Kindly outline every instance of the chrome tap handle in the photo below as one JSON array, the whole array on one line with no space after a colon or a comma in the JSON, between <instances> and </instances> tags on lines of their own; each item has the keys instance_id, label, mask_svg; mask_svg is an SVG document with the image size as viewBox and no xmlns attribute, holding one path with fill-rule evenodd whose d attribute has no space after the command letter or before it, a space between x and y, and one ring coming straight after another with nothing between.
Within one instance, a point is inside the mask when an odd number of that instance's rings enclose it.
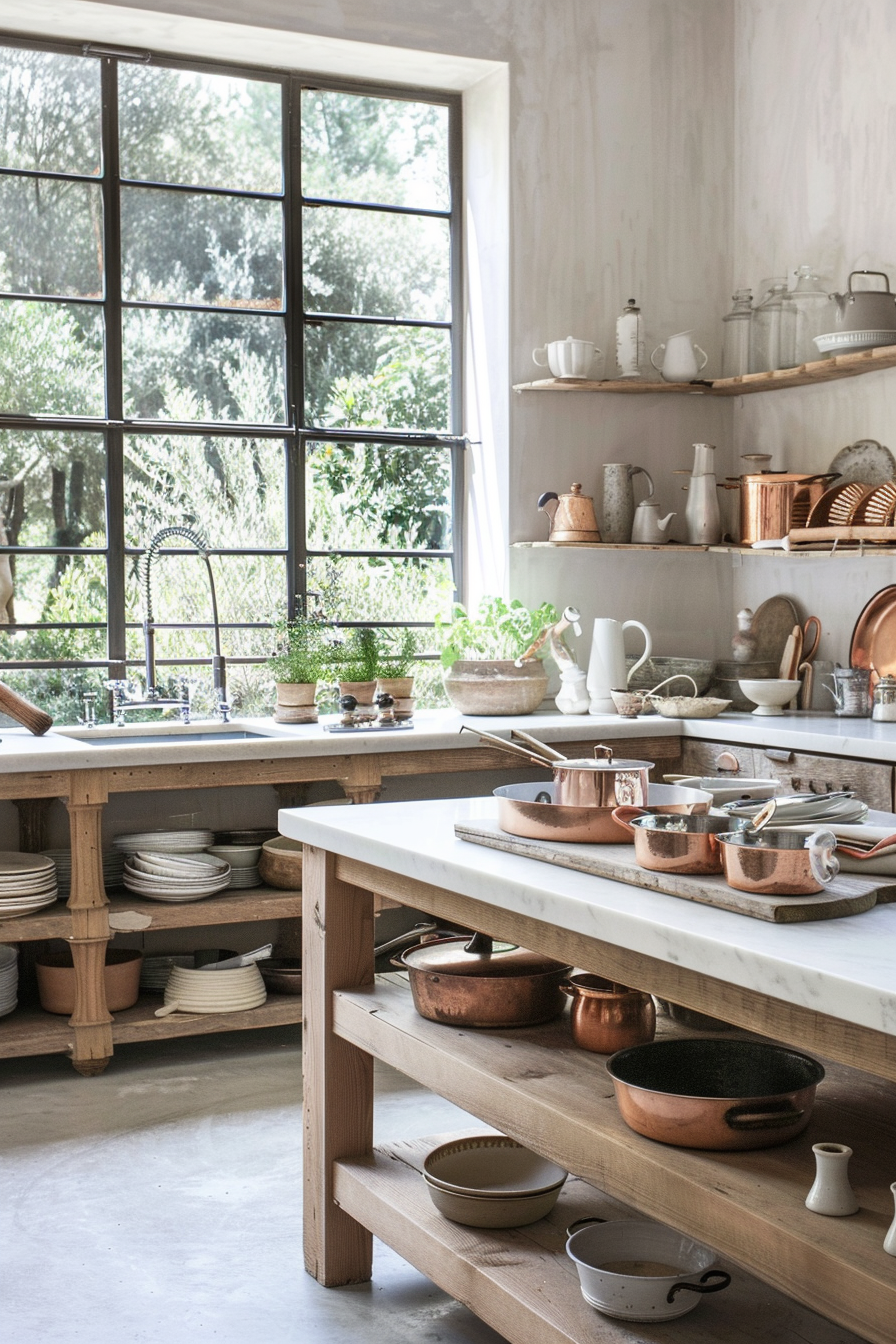
<instances>
[{"instance_id":1,"label":"chrome tap handle","mask_svg":"<svg viewBox=\"0 0 896 1344\"><path fill-rule=\"evenodd\" d=\"M78 721L82 726L95 727L97 722L96 715L96 702L97 696L96 692L83 692L81 697L83 708L83 717L80 717Z\"/></svg>"},{"instance_id":2,"label":"chrome tap handle","mask_svg":"<svg viewBox=\"0 0 896 1344\"><path fill-rule=\"evenodd\" d=\"M112 692L112 699L113 719L116 726L125 726L125 718L124 705L131 691L131 682L121 679L105 680L104 686Z\"/></svg>"},{"instance_id":3,"label":"chrome tap handle","mask_svg":"<svg viewBox=\"0 0 896 1344\"><path fill-rule=\"evenodd\" d=\"M185 676L181 676L178 680L180 699L180 714L181 722L185 724L189 724L191 720L191 691L192 683L191 679Z\"/></svg>"}]
</instances>

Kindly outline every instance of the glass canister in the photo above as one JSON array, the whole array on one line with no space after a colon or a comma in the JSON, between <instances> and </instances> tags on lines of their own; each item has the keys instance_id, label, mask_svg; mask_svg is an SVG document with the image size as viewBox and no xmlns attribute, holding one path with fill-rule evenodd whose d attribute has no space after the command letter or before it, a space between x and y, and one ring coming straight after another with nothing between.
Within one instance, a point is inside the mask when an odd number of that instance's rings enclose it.
<instances>
[{"instance_id":1,"label":"glass canister","mask_svg":"<svg viewBox=\"0 0 896 1344\"><path fill-rule=\"evenodd\" d=\"M829 293L831 286L815 272L811 266L801 265L795 273L797 281L788 296L789 317L792 324L792 347L788 353L791 367L822 358L813 339L835 329L835 308Z\"/></svg>"},{"instance_id":2,"label":"glass canister","mask_svg":"<svg viewBox=\"0 0 896 1344\"><path fill-rule=\"evenodd\" d=\"M780 367L781 324L785 297L787 293L786 277L763 279L760 289L763 297L753 309L750 340L750 372L772 371Z\"/></svg>"},{"instance_id":3,"label":"glass canister","mask_svg":"<svg viewBox=\"0 0 896 1344\"><path fill-rule=\"evenodd\" d=\"M723 347L721 376L724 378L742 375L750 372L750 338L753 313L752 304L752 295L749 288L741 288L736 290L732 297L734 306L730 312L723 317Z\"/></svg>"},{"instance_id":4,"label":"glass canister","mask_svg":"<svg viewBox=\"0 0 896 1344\"><path fill-rule=\"evenodd\" d=\"M877 721L890 722L896 722L896 676L890 674L880 677L874 689L873 698L872 718Z\"/></svg>"}]
</instances>

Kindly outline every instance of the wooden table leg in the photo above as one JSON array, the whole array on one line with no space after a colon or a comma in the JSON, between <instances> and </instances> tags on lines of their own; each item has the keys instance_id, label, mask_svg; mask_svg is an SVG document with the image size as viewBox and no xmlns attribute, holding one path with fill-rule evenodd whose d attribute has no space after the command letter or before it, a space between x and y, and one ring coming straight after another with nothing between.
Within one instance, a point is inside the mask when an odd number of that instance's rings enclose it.
<instances>
[{"instance_id":1,"label":"wooden table leg","mask_svg":"<svg viewBox=\"0 0 896 1344\"><path fill-rule=\"evenodd\" d=\"M68 905L72 915L71 946L75 969L75 1008L69 1021L74 1030L72 1061L75 1069L85 1077L103 1073L113 1052L111 1029L112 1018L106 1006L104 980L105 950L111 935L108 917L108 902L103 881L101 828L103 808L108 796L105 784L94 772L72 773L68 803L72 853L72 884Z\"/></svg>"},{"instance_id":2,"label":"wooden table leg","mask_svg":"<svg viewBox=\"0 0 896 1344\"><path fill-rule=\"evenodd\" d=\"M379 797L382 787L382 774L380 757L374 755L369 756L354 756L349 759L349 768L347 774L339 778L340 787L353 804L363 804L375 802Z\"/></svg>"},{"instance_id":3,"label":"wooden table leg","mask_svg":"<svg viewBox=\"0 0 896 1344\"><path fill-rule=\"evenodd\" d=\"M304 1237L306 1270L325 1286L335 1286L368 1281L372 1272L372 1237L368 1231L334 1204L332 1190L333 1163L341 1158L363 1156L372 1152L373 1116L373 1057L335 1036L332 1030L332 991L373 983L373 895L336 879L334 856L318 848L304 846L303 895L304 1130Z\"/></svg>"}]
</instances>

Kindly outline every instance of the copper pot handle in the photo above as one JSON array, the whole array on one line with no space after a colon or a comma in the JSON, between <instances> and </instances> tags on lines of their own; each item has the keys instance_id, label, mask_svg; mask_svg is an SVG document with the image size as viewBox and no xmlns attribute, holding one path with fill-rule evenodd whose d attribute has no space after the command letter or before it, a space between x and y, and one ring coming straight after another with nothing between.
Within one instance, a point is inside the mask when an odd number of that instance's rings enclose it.
<instances>
[{"instance_id":1,"label":"copper pot handle","mask_svg":"<svg viewBox=\"0 0 896 1344\"><path fill-rule=\"evenodd\" d=\"M633 836L636 830L630 823L632 819L649 814L648 809L631 805L622 805L615 808L612 813L612 819L620 824Z\"/></svg>"},{"instance_id":2,"label":"copper pot handle","mask_svg":"<svg viewBox=\"0 0 896 1344\"><path fill-rule=\"evenodd\" d=\"M593 749L593 755L595 760L601 760L612 761L613 757L613 751L611 747L603 744L596 744Z\"/></svg>"},{"instance_id":3,"label":"copper pot handle","mask_svg":"<svg viewBox=\"0 0 896 1344\"><path fill-rule=\"evenodd\" d=\"M756 1130L780 1128L790 1126L805 1115L805 1110L796 1108L787 1100L778 1106L757 1111L752 1103L744 1103L730 1108L724 1115L724 1120L728 1127L735 1130Z\"/></svg>"},{"instance_id":4,"label":"copper pot handle","mask_svg":"<svg viewBox=\"0 0 896 1344\"><path fill-rule=\"evenodd\" d=\"M680 1282L673 1285L667 1294L666 1301L671 1304L674 1300L676 1294L683 1290L693 1291L699 1294L703 1294L721 1291L731 1283L731 1275L724 1270L709 1270L701 1276L699 1283ZM716 1282L710 1283L709 1279L716 1279Z\"/></svg>"}]
</instances>

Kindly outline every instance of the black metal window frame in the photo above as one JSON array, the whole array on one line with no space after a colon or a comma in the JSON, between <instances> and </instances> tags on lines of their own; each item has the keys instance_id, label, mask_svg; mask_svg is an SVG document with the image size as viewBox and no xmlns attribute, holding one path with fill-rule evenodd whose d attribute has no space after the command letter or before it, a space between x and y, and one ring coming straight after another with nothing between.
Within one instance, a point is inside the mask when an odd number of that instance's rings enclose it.
<instances>
[{"instance_id":1,"label":"black metal window frame","mask_svg":"<svg viewBox=\"0 0 896 1344\"><path fill-rule=\"evenodd\" d=\"M108 668L110 678L126 677L128 668L142 665L142 659L127 657L127 633L141 626L126 619L125 565L146 551L125 543L124 440L127 434L280 440L285 450L285 547L210 547L211 556L283 556L286 562L285 612L293 617L306 600L308 560L330 557L447 559L451 561L455 601L463 591L463 536L465 501L462 363L462 147L461 98L455 93L394 84L323 77L317 73L203 60L91 43L56 42L0 32L0 46L84 57L101 63L103 176L0 167L0 177L62 179L100 185L103 199L103 298L0 291L0 300L81 305L104 312L105 416L0 413L0 430L101 432L106 446L106 547L0 546L0 555L105 556L108 622L17 622L7 630L107 629L106 659L0 660L0 669ZM282 202L283 214L284 305L264 315L284 317L286 353L285 384L286 422L279 424L158 420L125 417L122 357L122 312L138 308L252 315L243 307L122 299L121 287L121 187ZM118 65L131 62L281 85L283 192L277 193L123 179L119 169ZM310 89L444 106L448 109L449 209L443 211L309 196L302 194L301 94ZM305 310L302 271L302 220L304 208L317 206L445 219L449 225L451 321L327 313ZM441 329L450 332L451 374L449 432L335 429L305 423L305 330L310 325L359 323ZM449 450L451 462L451 547L447 549L313 549L307 543L305 487L306 445L323 442ZM431 627L432 621L345 620L342 626ZM210 622L156 622L158 629L211 630ZM221 630L269 629L262 621L221 621ZM157 665L205 665L207 658L157 658ZM172 546L161 554L192 556L192 549ZM230 662L251 664L263 661L262 657L230 657Z\"/></svg>"}]
</instances>

